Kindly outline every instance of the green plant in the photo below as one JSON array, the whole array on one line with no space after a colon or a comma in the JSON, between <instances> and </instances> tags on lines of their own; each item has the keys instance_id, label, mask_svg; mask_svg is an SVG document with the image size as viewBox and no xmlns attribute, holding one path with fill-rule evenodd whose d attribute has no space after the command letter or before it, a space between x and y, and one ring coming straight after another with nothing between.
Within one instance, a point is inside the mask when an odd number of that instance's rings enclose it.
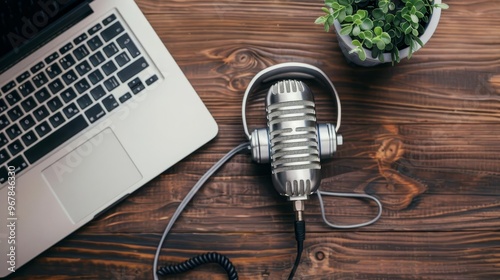
<instances>
[{"instance_id":1,"label":"green plant","mask_svg":"<svg viewBox=\"0 0 500 280\"><path fill-rule=\"evenodd\" d=\"M433 0L325 0L325 6L321 9L326 13L315 20L315 24L323 24L327 33L336 19L341 25L340 35L349 35L352 39L352 44L356 47L349 52L356 53L363 62L366 58L366 54L365 49L371 50L372 57L384 62L383 53L390 52L393 64L400 61L399 50L409 47L409 52L408 59L418 49L418 45L423 46L423 44L419 37L424 32L434 8L448 9L448 5L443 3L435 4Z\"/></svg>"}]
</instances>

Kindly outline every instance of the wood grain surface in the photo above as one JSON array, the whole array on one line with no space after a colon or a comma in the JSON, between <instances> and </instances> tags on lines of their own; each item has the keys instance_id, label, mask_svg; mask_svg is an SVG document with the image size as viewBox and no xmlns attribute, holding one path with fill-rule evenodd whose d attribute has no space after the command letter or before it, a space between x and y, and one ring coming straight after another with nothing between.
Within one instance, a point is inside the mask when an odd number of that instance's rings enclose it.
<instances>
[{"instance_id":1,"label":"wood grain surface","mask_svg":"<svg viewBox=\"0 0 500 280\"><path fill-rule=\"evenodd\" d=\"M218 1L170 0L136 0L139 6L174 57L218 123L220 132L215 139L156 178L113 209L62 241L18 271L11 279L151 279L153 257L162 232L179 203L202 174L228 151L246 140L241 123L241 103L245 88L258 71L281 62L295 61L309 63L322 69L331 79L339 92L342 104L342 125L339 129L345 140L333 159L322 163L322 190L373 194L382 201L384 208L381 219L371 226L353 230L333 230L322 222L317 196L306 202L307 233L304 253L295 279L500 279L500 28L500 2L483 0L446 0L451 9L443 11L438 29L428 44L409 60L403 60L399 65L362 68L349 65L343 57L333 33L326 33L313 21L321 14L322 0L232 0ZM247 154L238 154L213 176L191 202L175 225L161 255L161 264L179 262L201 253L216 251L227 255L235 265L241 279L287 279L295 257L296 247L293 231L294 215L290 204L273 190L268 166L255 164ZM372 203L353 199L326 198L328 219L340 223L358 223L372 218L377 207ZM310 83L315 95L319 122L335 122L336 110L332 97L316 83ZM247 110L250 128L264 127L265 121L263 93L252 96ZM222 270L216 265L208 265L168 279L227 279Z\"/></svg>"}]
</instances>

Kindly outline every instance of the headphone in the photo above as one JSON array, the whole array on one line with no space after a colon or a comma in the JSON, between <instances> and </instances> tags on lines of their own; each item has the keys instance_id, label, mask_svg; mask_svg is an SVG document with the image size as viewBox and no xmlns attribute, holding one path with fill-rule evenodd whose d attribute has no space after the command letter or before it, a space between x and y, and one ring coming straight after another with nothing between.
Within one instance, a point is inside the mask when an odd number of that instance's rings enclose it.
<instances>
[{"instance_id":1,"label":"headphone","mask_svg":"<svg viewBox=\"0 0 500 280\"><path fill-rule=\"evenodd\" d=\"M261 71L250 81L243 98L242 111L243 127L251 146L252 158L257 163L271 163L273 175L273 185L278 192L290 200L306 200L310 194L315 193L319 187L321 179L320 170L320 159L332 158L337 149L337 145L342 145L343 141L342 135L337 134L341 120L341 108L339 96L333 84L325 73L316 67L305 63L289 62L272 66ZM324 124L317 124L316 119L314 98L308 86L304 82L291 79L314 79L326 86L331 94L335 97L338 109L336 126L328 123ZM278 82L270 87L268 95L266 108L268 120L268 128L259 128L250 133L248 127L246 119L246 105L249 94L254 93L265 84L269 84L271 82Z\"/></svg>"}]
</instances>

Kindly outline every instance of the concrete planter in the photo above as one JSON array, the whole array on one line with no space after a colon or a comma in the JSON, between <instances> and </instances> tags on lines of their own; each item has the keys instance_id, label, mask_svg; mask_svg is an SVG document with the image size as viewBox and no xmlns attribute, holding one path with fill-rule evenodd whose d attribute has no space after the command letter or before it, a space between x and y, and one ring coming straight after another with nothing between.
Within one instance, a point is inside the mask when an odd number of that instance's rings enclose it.
<instances>
[{"instance_id":1,"label":"concrete planter","mask_svg":"<svg viewBox=\"0 0 500 280\"><path fill-rule=\"evenodd\" d=\"M343 53L347 60L357 65L367 67L374 66L385 63L392 63L391 53L384 53L384 62L382 62L377 58L372 58L372 51L365 49L367 57L365 61L361 61L356 53L349 54L350 51L356 47L352 43L351 37L347 35L341 35L340 33L341 27L339 22L335 19L334 24L335 30L339 43L341 49ZM434 33L438 25L440 19L441 13L441 8L434 8L430 20L424 33L420 37L420 38L424 45L428 42ZM409 47L408 47L399 51L399 55L401 59L406 58L409 53ZM435 0L434 3L440 4L442 0ZM419 44L415 51L421 48Z\"/></svg>"}]
</instances>

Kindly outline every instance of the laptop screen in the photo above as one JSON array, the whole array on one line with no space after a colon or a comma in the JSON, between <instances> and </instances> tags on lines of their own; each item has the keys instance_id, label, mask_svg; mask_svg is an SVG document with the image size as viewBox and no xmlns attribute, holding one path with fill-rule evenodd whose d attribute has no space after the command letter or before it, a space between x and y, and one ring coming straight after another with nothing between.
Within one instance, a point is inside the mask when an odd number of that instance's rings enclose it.
<instances>
[{"instance_id":1,"label":"laptop screen","mask_svg":"<svg viewBox=\"0 0 500 280\"><path fill-rule=\"evenodd\" d=\"M0 72L2 72L6 67L30 53L47 41L50 38L39 38L43 36L47 37L55 34L48 34L45 31L66 14L83 2L89 2L82 0L0 0ZM36 45L29 44L36 40ZM60 27L64 30L64 25Z\"/></svg>"}]
</instances>

